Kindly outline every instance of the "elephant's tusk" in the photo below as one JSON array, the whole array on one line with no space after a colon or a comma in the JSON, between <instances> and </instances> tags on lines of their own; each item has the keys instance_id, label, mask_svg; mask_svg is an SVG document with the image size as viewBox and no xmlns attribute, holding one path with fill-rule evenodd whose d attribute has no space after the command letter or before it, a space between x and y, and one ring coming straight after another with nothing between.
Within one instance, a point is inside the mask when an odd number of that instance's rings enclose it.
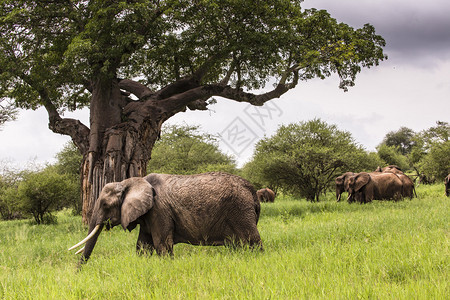
<instances>
[{"instance_id":1,"label":"elephant's tusk","mask_svg":"<svg viewBox=\"0 0 450 300\"><path fill-rule=\"evenodd\" d=\"M97 225L87 237L77 244L68 249L68 251L72 250L84 244L93 237L95 233L99 230L100 226L101 225Z\"/></svg>"},{"instance_id":2,"label":"elephant's tusk","mask_svg":"<svg viewBox=\"0 0 450 300\"><path fill-rule=\"evenodd\" d=\"M85 248L86 247L82 247L82 248L78 250L75 254L76 255L82 252Z\"/></svg>"},{"instance_id":3,"label":"elephant's tusk","mask_svg":"<svg viewBox=\"0 0 450 300\"><path fill-rule=\"evenodd\" d=\"M341 198L341 194L339 194L337 201L338 202L339 202Z\"/></svg>"},{"instance_id":4,"label":"elephant's tusk","mask_svg":"<svg viewBox=\"0 0 450 300\"><path fill-rule=\"evenodd\" d=\"M351 194L349 194L347 200L348 202L349 198L350 200Z\"/></svg>"}]
</instances>

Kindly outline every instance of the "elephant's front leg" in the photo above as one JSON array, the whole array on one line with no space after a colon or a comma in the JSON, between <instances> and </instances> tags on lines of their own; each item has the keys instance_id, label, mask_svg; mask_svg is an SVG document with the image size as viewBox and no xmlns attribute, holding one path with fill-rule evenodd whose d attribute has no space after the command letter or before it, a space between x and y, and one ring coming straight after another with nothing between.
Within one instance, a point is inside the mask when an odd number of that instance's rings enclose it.
<instances>
[{"instance_id":1,"label":"elephant's front leg","mask_svg":"<svg viewBox=\"0 0 450 300\"><path fill-rule=\"evenodd\" d=\"M173 238L173 233L171 232L167 232L164 234L160 235L156 235L154 238L154 244L155 248L158 255L165 255L170 254L168 255L173 256L173 247L174 243Z\"/></svg>"},{"instance_id":2,"label":"elephant's front leg","mask_svg":"<svg viewBox=\"0 0 450 300\"><path fill-rule=\"evenodd\" d=\"M145 254L150 254L151 256L155 248L153 244L153 242L152 235L141 225L139 234L136 246L136 250L139 256L140 255Z\"/></svg>"}]
</instances>

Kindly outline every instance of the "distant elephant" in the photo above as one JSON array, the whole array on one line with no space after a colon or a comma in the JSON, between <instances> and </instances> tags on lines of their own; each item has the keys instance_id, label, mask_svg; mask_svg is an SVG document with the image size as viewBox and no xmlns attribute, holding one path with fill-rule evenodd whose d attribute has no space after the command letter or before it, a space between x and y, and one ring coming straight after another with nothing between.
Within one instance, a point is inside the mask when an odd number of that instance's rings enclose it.
<instances>
[{"instance_id":1,"label":"distant elephant","mask_svg":"<svg viewBox=\"0 0 450 300\"><path fill-rule=\"evenodd\" d=\"M383 168L379 167L374 171L376 172L389 172L397 174L404 174L400 167L399 167L395 165L390 165Z\"/></svg>"},{"instance_id":2,"label":"distant elephant","mask_svg":"<svg viewBox=\"0 0 450 300\"><path fill-rule=\"evenodd\" d=\"M86 243L80 264L84 263L89 259L101 230L105 225L107 230L121 223L123 229L133 230L139 223L140 227L136 248L138 253L147 252L151 254L155 249L158 255L168 254L173 255L173 245L179 243L188 243L194 245L223 245L228 244L235 245L248 244L252 247L256 246L262 250L262 243L257 227L260 211L260 205L254 188L249 182L242 178L231 174L214 172L205 174L187 175L150 174L143 178L139 177L127 179L121 182L109 183L104 186L94 206L89 226L89 235L82 241L68 250L71 250Z\"/></svg>"},{"instance_id":3,"label":"distant elephant","mask_svg":"<svg viewBox=\"0 0 450 300\"><path fill-rule=\"evenodd\" d=\"M393 173L397 175L400 179L402 182L402 196L404 197L408 197L411 199L415 196L417 196L415 191L415 187L414 183L410 177L403 173L403 172L398 166L394 165L390 165L383 168L378 167L375 171L375 172L388 173Z\"/></svg>"},{"instance_id":4,"label":"distant elephant","mask_svg":"<svg viewBox=\"0 0 450 300\"><path fill-rule=\"evenodd\" d=\"M408 197L411 199L415 196L417 197L415 190L415 186L414 183L410 177L405 174L401 174L397 173L396 174L400 179L402 182L402 196L404 197Z\"/></svg>"},{"instance_id":5,"label":"distant elephant","mask_svg":"<svg viewBox=\"0 0 450 300\"><path fill-rule=\"evenodd\" d=\"M390 173L380 173L376 174L372 173L361 172L352 177L349 178L349 194L357 201L361 203L367 203L373 200L392 199L396 200L402 197L402 182L396 174Z\"/></svg>"},{"instance_id":6,"label":"distant elephant","mask_svg":"<svg viewBox=\"0 0 450 300\"><path fill-rule=\"evenodd\" d=\"M446 196L450 197L450 173L445 179L445 190Z\"/></svg>"},{"instance_id":7,"label":"distant elephant","mask_svg":"<svg viewBox=\"0 0 450 300\"><path fill-rule=\"evenodd\" d=\"M348 181L350 177L355 175L355 173L351 172L347 172L343 174L342 175L335 178L336 198L336 199L338 203L341 199L341 194L348 191ZM353 200L350 198L348 198L349 202L350 202Z\"/></svg>"},{"instance_id":8,"label":"distant elephant","mask_svg":"<svg viewBox=\"0 0 450 300\"><path fill-rule=\"evenodd\" d=\"M275 193L270 189L268 188L264 188L259 190L256 192L257 197L260 202L274 202L275 197Z\"/></svg>"}]
</instances>

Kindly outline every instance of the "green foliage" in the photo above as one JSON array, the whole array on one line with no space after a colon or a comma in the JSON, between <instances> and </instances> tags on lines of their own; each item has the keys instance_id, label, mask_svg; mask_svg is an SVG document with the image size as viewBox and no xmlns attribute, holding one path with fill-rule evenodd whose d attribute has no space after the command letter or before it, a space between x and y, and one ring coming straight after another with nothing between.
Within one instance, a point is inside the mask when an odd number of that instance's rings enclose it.
<instances>
[{"instance_id":1,"label":"green foliage","mask_svg":"<svg viewBox=\"0 0 450 300\"><path fill-rule=\"evenodd\" d=\"M258 227L265 247L264 253L221 247L208 247L176 244L174 257L139 256L134 252L139 228L129 233L117 227L108 232L102 232L90 261L78 272L76 267L78 257L67 251L68 247L86 236L87 228L83 227L80 217L75 217L66 211L58 213L58 226L36 226L22 220L0 222L0 299L444 299L448 298L450 275L448 259L449 240L448 231L450 203L444 195L441 184L417 187L418 199L397 202L375 201L364 206L333 201L311 203L287 197L274 203L263 203Z\"/></svg>"},{"instance_id":2,"label":"green foliage","mask_svg":"<svg viewBox=\"0 0 450 300\"><path fill-rule=\"evenodd\" d=\"M338 22L323 10L302 10L298 0L238 1L209 0L205 1L176 1L170 0L150 1L29 1L8 0L0 2L0 98L12 98L19 107L34 109L51 101L56 108L73 110L89 104L89 94L86 88L87 82L117 76L123 78L141 78L143 83L155 90L200 70L208 72L202 83L218 83L230 69L234 71L230 84L235 87L260 88L272 77L281 78L287 75L303 81L314 77L325 78L336 72L341 78L340 87L345 89L354 84L355 76L362 68L377 65L386 58L382 49L385 45L383 38L375 33L374 27L367 24L358 30Z\"/></svg>"},{"instance_id":3,"label":"green foliage","mask_svg":"<svg viewBox=\"0 0 450 300\"><path fill-rule=\"evenodd\" d=\"M68 142L61 151L56 154L57 163L55 165L57 171L61 174L67 174L79 178L82 159L82 156L77 148L73 142Z\"/></svg>"},{"instance_id":4,"label":"green foliage","mask_svg":"<svg viewBox=\"0 0 450 300\"><path fill-rule=\"evenodd\" d=\"M10 101L5 100L0 98L0 130L2 126L5 122L6 122L14 120L17 118L18 111L14 106L14 104Z\"/></svg>"},{"instance_id":5,"label":"green foliage","mask_svg":"<svg viewBox=\"0 0 450 300\"><path fill-rule=\"evenodd\" d=\"M152 158L148 165L149 172L157 173L180 174L194 174L212 171L223 171L231 173L236 173L236 166L234 161L231 157L224 154L219 150L217 140L215 137L199 131L199 126L191 126L185 125L181 126L173 125L165 128L162 133L160 140L156 142L152 152Z\"/></svg>"},{"instance_id":6,"label":"green foliage","mask_svg":"<svg viewBox=\"0 0 450 300\"><path fill-rule=\"evenodd\" d=\"M385 144L380 144L377 148L379 157L388 165L396 165L400 167L403 171L409 170L410 169L409 162L407 157L401 154L400 150L395 146L389 146Z\"/></svg>"},{"instance_id":7,"label":"green foliage","mask_svg":"<svg viewBox=\"0 0 450 300\"><path fill-rule=\"evenodd\" d=\"M38 172L31 172L25 175L23 180L18 185L17 192L17 196L21 201L22 210L27 213L31 214L34 218L37 224L49 222L53 223L55 220L52 216L52 212L68 206L76 200L74 199L80 195L76 192L78 188L68 175L59 175L53 167L48 167L43 170Z\"/></svg>"},{"instance_id":8,"label":"green foliage","mask_svg":"<svg viewBox=\"0 0 450 300\"><path fill-rule=\"evenodd\" d=\"M76 146L72 142L68 142L61 151L56 154L57 161L55 165L54 164L55 169L58 174L67 176L67 179L71 181L70 186L76 186L73 191L74 195L70 198L72 202L68 205L73 208L73 214L81 214L82 210L81 190L80 169L81 169L82 157L79 152Z\"/></svg>"},{"instance_id":9,"label":"green foliage","mask_svg":"<svg viewBox=\"0 0 450 300\"><path fill-rule=\"evenodd\" d=\"M275 190L280 189L285 193L300 195L310 201L318 201L320 195L328 189L333 178L349 170L360 170L375 169L377 160L370 156L358 145L354 141L349 132L341 131L334 125L329 125L319 119L310 121L281 126L273 136L262 140L257 143L253 159L243 169L243 175L259 187L267 186Z\"/></svg>"},{"instance_id":10,"label":"green foliage","mask_svg":"<svg viewBox=\"0 0 450 300\"><path fill-rule=\"evenodd\" d=\"M437 121L435 126L416 134L414 138L414 146L408 157L417 173L420 177L422 182L426 182L441 181L446 175L450 173L450 163L449 159L450 155L449 144L450 130L450 126L447 122Z\"/></svg>"},{"instance_id":11,"label":"green foliage","mask_svg":"<svg viewBox=\"0 0 450 300\"><path fill-rule=\"evenodd\" d=\"M17 218L21 218L23 214L21 210L20 202L17 197L17 187L24 174L24 171L20 171L12 168L5 163L4 162L0 175L0 215L3 220L9 220Z\"/></svg>"},{"instance_id":12,"label":"green foliage","mask_svg":"<svg viewBox=\"0 0 450 300\"><path fill-rule=\"evenodd\" d=\"M450 173L450 141L442 143L434 143L427 154L417 163L417 167L427 178L431 178L439 182L443 181L446 176Z\"/></svg>"},{"instance_id":13,"label":"green foliage","mask_svg":"<svg viewBox=\"0 0 450 300\"><path fill-rule=\"evenodd\" d=\"M415 143L414 139L415 133L412 129L406 127L402 127L397 131L392 131L388 132L383 140L382 144L385 144L386 146L395 147L402 155L406 155L410 153L414 147Z\"/></svg>"}]
</instances>

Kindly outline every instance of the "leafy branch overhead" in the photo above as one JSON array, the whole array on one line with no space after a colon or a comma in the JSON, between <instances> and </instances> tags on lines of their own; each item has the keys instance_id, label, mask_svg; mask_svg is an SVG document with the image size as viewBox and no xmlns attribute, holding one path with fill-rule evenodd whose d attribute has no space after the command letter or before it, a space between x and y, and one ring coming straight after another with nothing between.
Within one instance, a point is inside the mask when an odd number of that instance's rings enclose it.
<instances>
[{"instance_id":1,"label":"leafy branch overhead","mask_svg":"<svg viewBox=\"0 0 450 300\"><path fill-rule=\"evenodd\" d=\"M316 77L325 78L336 72L341 78L340 88L346 89L354 84L356 74L364 67L376 65L385 58L382 49L385 43L370 24L356 30L345 24L337 22L324 10L301 10L299 1L167 1L130 1L126 2L84 1L3 1L1 5L0 26L1 34L0 45L1 97L15 99L18 106L33 109L41 105L48 107L56 117L56 111L76 109L90 104L90 93L95 80L117 77L124 96L125 115L134 112L137 105L125 106L137 100L155 102L171 113L182 110L187 106L192 109L206 109L210 97L217 96L258 105L280 96L296 86L299 81ZM252 94L252 90L263 88L270 78L277 78L276 86L263 94Z\"/></svg>"}]
</instances>

